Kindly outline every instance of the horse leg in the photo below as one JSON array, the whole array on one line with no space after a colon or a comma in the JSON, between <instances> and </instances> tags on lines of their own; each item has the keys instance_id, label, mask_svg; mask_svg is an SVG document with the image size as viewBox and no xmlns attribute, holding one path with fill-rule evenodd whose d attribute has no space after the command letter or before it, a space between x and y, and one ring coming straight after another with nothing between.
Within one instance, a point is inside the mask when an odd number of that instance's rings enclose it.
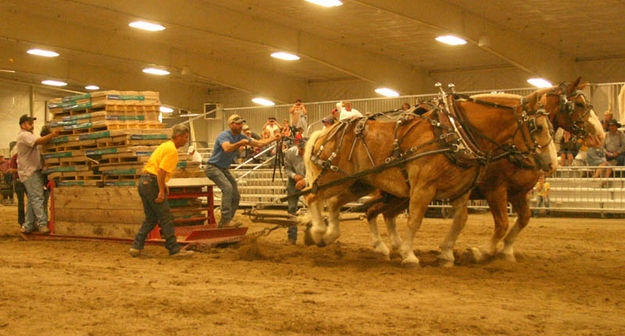
<instances>
[{"instance_id":1,"label":"horse leg","mask_svg":"<svg viewBox=\"0 0 625 336\"><path fill-rule=\"evenodd\" d=\"M419 266L419 260L415 255L413 249L413 241L415 233L419 230L424 216L427 210L429 204L435 194L435 188L431 186L429 187L420 188L420 186L414 186L412 190L409 205L409 212L408 229L406 230L405 237L399 249L399 252L402 257L402 265L407 266Z\"/></svg>"},{"instance_id":2,"label":"horse leg","mask_svg":"<svg viewBox=\"0 0 625 336\"><path fill-rule=\"evenodd\" d=\"M398 215L389 216L385 214L384 213L385 225L386 223L387 230L391 244L391 247L392 251L398 251L401 245L402 241L397 230L396 223L396 219Z\"/></svg>"},{"instance_id":3,"label":"horse leg","mask_svg":"<svg viewBox=\"0 0 625 336\"><path fill-rule=\"evenodd\" d=\"M381 253L388 261L390 258L390 251L386 245L382 240L378 230L377 221L378 212L370 212L370 208L367 212L367 223L368 223L372 239L372 243L375 253Z\"/></svg>"},{"instance_id":4,"label":"horse leg","mask_svg":"<svg viewBox=\"0 0 625 336\"><path fill-rule=\"evenodd\" d=\"M311 239L305 239L305 241L312 241L312 243L319 245L323 243L323 236L326 231L326 224L323 218L322 212L323 208L323 202L321 198L317 197L310 197L307 202L310 210L312 223L312 227L306 231L306 236Z\"/></svg>"},{"instance_id":5,"label":"horse leg","mask_svg":"<svg viewBox=\"0 0 625 336\"><path fill-rule=\"evenodd\" d=\"M515 224L507 234L504 239L504 246L502 252L503 255L506 260L514 262L515 261L513 245L518 235L528 224L531 216L531 211L528 202L526 193L518 193L511 196L510 200L515 211L517 212L518 216Z\"/></svg>"},{"instance_id":6,"label":"horse leg","mask_svg":"<svg viewBox=\"0 0 625 336\"><path fill-rule=\"evenodd\" d=\"M509 223L507 211L508 197L506 187L502 185L493 190L484 193L494 220L494 232L486 246L474 247L469 249L470 252L474 261L478 263L483 262L487 259L495 255L497 251L497 244L502 240L508 229Z\"/></svg>"},{"instance_id":7,"label":"horse leg","mask_svg":"<svg viewBox=\"0 0 625 336\"><path fill-rule=\"evenodd\" d=\"M361 196L357 193L355 193L348 189L334 196L327 200L328 210L328 226L326 231L323 237L323 241L325 245L333 243L340 235L340 218L339 218L341 206L350 202L357 200Z\"/></svg>"},{"instance_id":8,"label":"horse leg","mask_svg":"<svg viewBox=\"0 0 625 336\"><path fill-rule=\"evenodd\" d=\"M452 225L444 241L440 246L441 252L439 256L438 255L439 263L444 267L453 267L455 259L453 253L453 248L458 237L465 225L468 217L468 210L467 203L470 193L468 193L453 201L452 204L454 211L454 216Z\"/></svg>"}]
</instances>

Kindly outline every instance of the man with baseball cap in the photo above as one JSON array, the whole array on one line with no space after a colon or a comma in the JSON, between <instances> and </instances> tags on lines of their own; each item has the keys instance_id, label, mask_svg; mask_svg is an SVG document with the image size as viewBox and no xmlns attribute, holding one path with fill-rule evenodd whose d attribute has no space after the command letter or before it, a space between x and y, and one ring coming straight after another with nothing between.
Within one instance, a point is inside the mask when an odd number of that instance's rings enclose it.
<instances>
[{"instance_id":1,"label":"man with baseball cap","mask_svg":"<svg viewBox=\"0 0 625 336\"><path fill-rule=\"evenodd\" d=\"M241 225L240 223L231 223L239 204L240 198L236 180L229 171L229 167L234 161L240 147L248 145L256 147L262 147L281 138L279 132L275 136L261 140L256 140L242 134L242 130L244 121L239 115L233 114L228 119L229 129L222 131L216 138L213 151L208 163L205 173L220 189L222 193L221 218L218 224L219 227L229 226L232 227L237 227Z\"/></svg>"},{"instance_id":2,"label":"man with baseball cap","mask_svg":"<svg viewBox=\"0 0 625 336\"><path fill-rule=\"evenodd\" d=\"M42 170L42 162L40 150L40 145L47 143L54 137L58 135L58 131L53 131L49 134L38 138L33 134L35 118L27 115L22 115L19 120L20 130L17 136L17 160L18 172L21 182L24 184L28 197L25 221L21 231L24 233L31 233L37 230L41 233L45 234L49 233L47 213L44 208L44 190Z\"/></svg>"}]
</instances>

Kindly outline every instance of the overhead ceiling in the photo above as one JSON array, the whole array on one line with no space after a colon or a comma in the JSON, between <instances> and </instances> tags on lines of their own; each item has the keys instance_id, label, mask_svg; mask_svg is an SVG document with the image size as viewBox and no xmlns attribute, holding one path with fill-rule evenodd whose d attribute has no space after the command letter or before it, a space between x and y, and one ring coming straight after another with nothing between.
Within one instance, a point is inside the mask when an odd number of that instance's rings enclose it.
<instances>
[{"instance_id":1,"label":"overhead ceiling","mask_svg":"<svg viewBox=\"0 0 625 336\"><path fill-rule=\"evenodd\" d=\"M282 102L308 97L311 83L328 83L350 79L363 82L373 87L387 86L406 94L431 92L431 85L443 74L461 75L470 71L493 70L514 72L516 87L526 87L525 79L540 75L555 82L581 75L592 81L614 81L625 77L625 21L618 13L625 13L625 0L597 0L593 1L501 0L478 1L464 0L343 0L343 7L324 8L302 0L47 0L3 0L0 4L0 77L27 83L38 83L43 79L60 79L69 83L67 89L83 91L86 84L96 84L105 89L160 90L165 101L178 106L197 106L210 92L234 89L249 95L260 95ZM139 19L163 24L167 29L160 32L147 32L129 28L128 23ZM452 33L467 39L467 45L452 47L434 41L435 36ZM48 59L25 54L32 47L58 51L62 56ZM285 62L268 57L273 51L289 51L302 57L299 61ZM171 76L157 77L140 72L146 66L161 66L171 71Z\"/></svg>"}]
</instances>

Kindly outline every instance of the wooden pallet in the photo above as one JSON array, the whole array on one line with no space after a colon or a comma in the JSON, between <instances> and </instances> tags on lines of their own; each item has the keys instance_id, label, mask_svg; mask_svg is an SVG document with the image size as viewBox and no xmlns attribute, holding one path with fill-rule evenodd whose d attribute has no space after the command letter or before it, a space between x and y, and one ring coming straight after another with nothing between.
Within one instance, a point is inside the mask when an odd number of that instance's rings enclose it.
<instances>
[{"instance_id":1,"label":"wooden pallet","mask_svg":"<svg viewBox=\"0 0 625 336\"><path fill-rule=\"evenodd\" d=\"M49 125L52 127L57 127L77 125L89 122L104 121L120 121L132 123L146 121L158 121L159 113L158 111L124 111L114 112L103 111L99 112L87 113L78 115L53 118Z\"/></svg>"},{"instance_id":2,"label":"wooden pallet","mask_svg":"<svg viewBox=\"0 0 625 336\"><path fill-rule=\"evenodd\" d=\"M84 135L94 133L116 130L133 129L162 129L166 126L159 122L154 122L130 123L112 121L99 121L101 122L86 123L78 125L58 127L50 128L53 130L57 130L60 135Z\"/></svg>"}]
</instances>

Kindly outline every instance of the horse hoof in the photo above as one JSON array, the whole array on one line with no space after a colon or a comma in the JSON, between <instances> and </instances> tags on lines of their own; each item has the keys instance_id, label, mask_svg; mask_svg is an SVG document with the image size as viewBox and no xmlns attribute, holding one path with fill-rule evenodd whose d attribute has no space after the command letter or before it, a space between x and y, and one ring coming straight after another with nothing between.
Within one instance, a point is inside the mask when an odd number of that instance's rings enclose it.
<instances>
[{"instance_id":1,"label":"horse hoof","mask_svg":"<svg viewBox=\"0 0 625 336\"><path fill-rule=\"evenodd\" d=\"M325 242L322 241L316 244L316 246L320 248L325 247L327 246Z\"/></svg>"},{"instance_id":2,"label":"horse hoof","mask_svg":"<svg viewBox=\"0 0 625 336\"><path fill-rule=\"evenodd\" d=\"M485 260L483 259L485 258L483 253L482 252L479 248L469 248L468 251L470 255L473 262L476 263L480 263Z\"/></svg>"},{"instance_id":3,"label":"horse hoof","mask_svg":"<svg viewBox=\"0 0 625 336\"><path fill-rule=\"evenodd\" d=\"M414 268L420 266L419 261L416 257L412 257L414 258L407 258L402 260L401 265L402 267L409 268Z\"/></svg>"},{"instance_id":4,"label":"horse hoof","mask_svg":"<svg viewBox=\"0 0 625 336\"><path fill-rule=\"evenodd\" d=\"M512 254L501 253L497 255L498 257L508 262L512 262L513 263L517 262L516 257Z\"/></svg>"},{"instance_id":5,"label":"horse hoof","mask_svg":"<svg viewBox=\"0 0 625 336\"><path fill-rule=\"evenodd\" d=\"M440 267L442 267L449 268L454 267L454 261L452 260L442 259L438 259L438 263Z\"/></svg>"}]
</instances>

